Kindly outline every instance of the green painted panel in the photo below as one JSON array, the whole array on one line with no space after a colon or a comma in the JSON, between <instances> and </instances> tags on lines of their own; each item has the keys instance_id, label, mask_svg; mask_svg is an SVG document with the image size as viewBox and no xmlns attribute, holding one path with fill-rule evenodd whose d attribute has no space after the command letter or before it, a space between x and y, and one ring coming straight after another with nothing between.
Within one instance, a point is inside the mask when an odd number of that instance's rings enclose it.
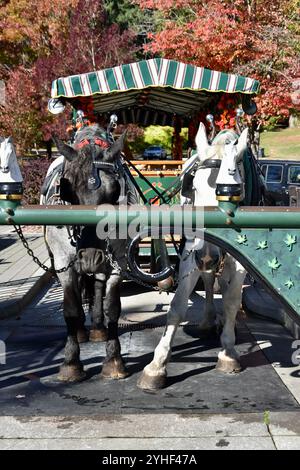
<instances>
[{"instance_id":1,"label":"green painted panel","mask_svg":"<svg viewBox=\"0 0 300 470\"><path fill-rule=\"evenodd\" d=\"M295 321L300 324L300 229L252 229L230 230L219 228L212 229L206 229L206 233L217 237L223 245L225 243L229 244L228 251L232 246L236 256L247 269L252 269L254 275L258 275L274 292L275 294L283 299L285 304L290 310L290 314Z\"/></svg>"},{"instance_id":2,"label":"green painted panel","mask_svg":"<svg viewBox=\"0 0 300 470\"><path fill-rule=\"evenodd\" d=\"M157 190L161 193L170 186L175 184L174 183L178 181L178 176L166 176L162 177L156 176L147 176L147 179L155 186ZM136 177L137 184L147 199L150 200L156 197L156 193L147 184L144 180L139 177ZM180 196L178 193L172 200L172 204L180 204Z\"/></svg>"}]
</instances>

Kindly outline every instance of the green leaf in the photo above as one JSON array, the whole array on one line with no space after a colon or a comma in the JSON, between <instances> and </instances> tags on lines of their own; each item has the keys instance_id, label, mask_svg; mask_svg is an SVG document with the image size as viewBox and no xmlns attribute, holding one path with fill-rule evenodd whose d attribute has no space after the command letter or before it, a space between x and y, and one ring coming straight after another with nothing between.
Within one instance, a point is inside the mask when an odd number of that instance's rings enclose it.
<instances>
[{"instance_id":1,"label":"green leaf","mask_svg":"<svg viewBox=\"0 0 300 470\"><path fill-rule=\"evenodd\" d=\"M271 261L267 261L268 265L271 269L273 272L273 270L277 270L281 265L278 260L277 257L274 257Z\"/></svg>"},{"instance_id":2,"label":"green leaf","mask_svg":"<svg viewBox=\"0 0 300 470\"><path fill-rule=\"evenodd\" d=\"M287 234L287 236L285 240L284 241L284 242L287 246L289 249L289 251L292 251L293 245L297 243L297 237L294 235Z\"/></svg>"},{"instance_id":3,"label":"green leaf","mask_svg":"<svg viewBox=\"0 0 300 470\"><path fill-rule=\"evenodd\" d=\"M243 235L238 235L237 239L236 237L236 242L239 244L247 245L247 237L244 233Z\"/></svg>"},{"instance_id":4,"label":"green leaf","mask_svg":"<svg viewBox=\"0 0 300 470\"><path fill-rule=\"evenodd\" d=\"M257 250L261 249L263 250L267 248L268 248L268 244L266 240L258 242L256 249Z\"/></svg>"},{"instance_id":5,"label":"green leaf","mask_svg":"<svg viewBox=\"0 0 300 470\"><path fill-rule=\"evenodd\" d=\"M290 288L294 287L294 283L291 279L291 278L287 281L286 281L284 285L288 287L288 289L292 289Z\"/></svg>"},{"instance_id":6,"label":"green leaf","mask_svg":"<svg viewBox=\"0 0 300 470\"><path fill-rule=\"evenodd\" d=\"M264 425L265 423L268 427L270 423L270 414L269 410L265 410L263 416Z\"/></svg>"}]
</instances>

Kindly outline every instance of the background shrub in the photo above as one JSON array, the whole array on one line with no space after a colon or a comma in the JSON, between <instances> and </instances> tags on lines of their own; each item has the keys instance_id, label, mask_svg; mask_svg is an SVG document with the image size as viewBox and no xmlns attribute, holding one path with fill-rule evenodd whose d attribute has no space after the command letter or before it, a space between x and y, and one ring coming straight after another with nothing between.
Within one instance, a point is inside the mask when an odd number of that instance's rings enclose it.
<instances>
[{"instance_id":1,"label":"background shrub","mask_svg":"<svg viewBox=\"0 0 300 470\"><path fill-rule=\"evenodd\" d=\"M23 179L24 194L23 197L23 204L39 204L41 187L42 185L48 169L52 161L45 157L31 157L22 161L20 166Z\"/></svg>"}]
</instances>

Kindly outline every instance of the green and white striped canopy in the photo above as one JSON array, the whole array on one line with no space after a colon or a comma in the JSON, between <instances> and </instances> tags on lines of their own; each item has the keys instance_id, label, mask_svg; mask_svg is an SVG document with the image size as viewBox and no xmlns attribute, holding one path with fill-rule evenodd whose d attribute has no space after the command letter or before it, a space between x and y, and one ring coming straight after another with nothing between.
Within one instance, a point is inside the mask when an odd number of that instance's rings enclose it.
<instances>
[{"instance_id":1,"label":"green and white striped canopy","mask_svg":"<svg viewBox=\"0 0 300 470\"><path fill-rule=\"evenodd\" d=\"M93 100L94 110L102 114L109 112L118 112L132 109L136 113L139 108L184 116L190 116L202 109L204 104L209 104L210 100L215 100L215 93L222 92L233 94L239 93L253 95L259 92L259 81L238 75L214 71L201 67L161 58L156 58L79 75L75 75L55 80L52 85L51 98L63 98L76 108L89 97Z\"/></svg>"}]
</instances>

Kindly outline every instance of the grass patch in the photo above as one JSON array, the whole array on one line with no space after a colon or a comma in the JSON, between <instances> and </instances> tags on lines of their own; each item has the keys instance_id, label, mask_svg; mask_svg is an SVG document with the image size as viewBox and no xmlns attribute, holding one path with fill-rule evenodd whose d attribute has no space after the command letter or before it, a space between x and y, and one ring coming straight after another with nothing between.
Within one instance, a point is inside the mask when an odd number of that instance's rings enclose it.
<instances>
[{"instance_id":1,"label":"grass patch","mask_svg":"<svg viewBox=\"0 0 300 470\"><path fill-rule=\"evenodd\" d=\"M266 158L283 159L296 160L300 160L300 128L282 129L284 130L263 132L261 135L260 145L265 149Z\"/></svg>"}]
</instances>

